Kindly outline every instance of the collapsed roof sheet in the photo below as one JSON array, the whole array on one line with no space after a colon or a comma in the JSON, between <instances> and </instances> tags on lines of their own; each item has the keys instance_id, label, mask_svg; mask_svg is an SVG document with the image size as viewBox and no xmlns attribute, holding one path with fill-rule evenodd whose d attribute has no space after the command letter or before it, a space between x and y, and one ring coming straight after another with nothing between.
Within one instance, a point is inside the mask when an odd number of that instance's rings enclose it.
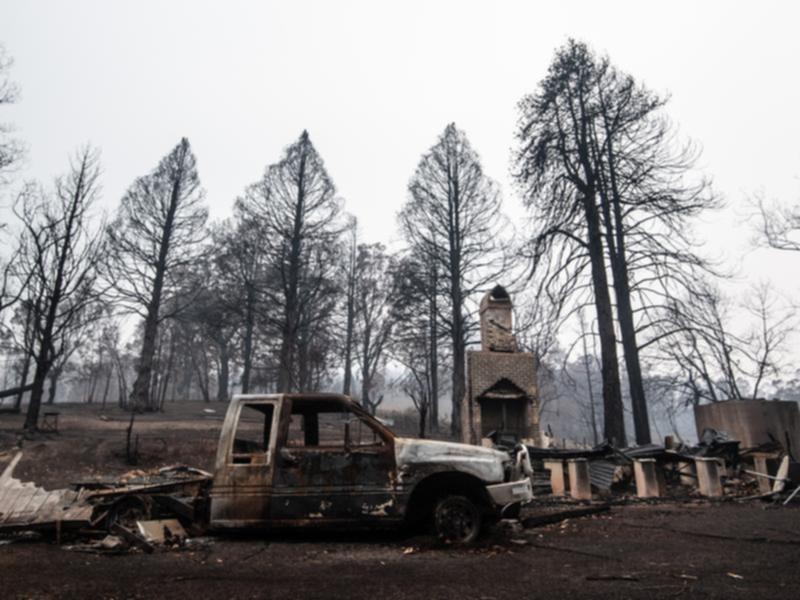
<instances>
[{"instance_id":1,"label":"collapsed roof sheet","mask_svg":"<svg viewBox=\"0 0 800 600\"><path fill-rule=\"evenodd\" d=\"M83 527L90 523L93 507L86 501L86 492L64 489L48 491L30 482L23 482L11 476L22 455L21 451L15 455L0 476L0 532L21 529L44 529L60 527Z\"/></svg>"}]
</instances>

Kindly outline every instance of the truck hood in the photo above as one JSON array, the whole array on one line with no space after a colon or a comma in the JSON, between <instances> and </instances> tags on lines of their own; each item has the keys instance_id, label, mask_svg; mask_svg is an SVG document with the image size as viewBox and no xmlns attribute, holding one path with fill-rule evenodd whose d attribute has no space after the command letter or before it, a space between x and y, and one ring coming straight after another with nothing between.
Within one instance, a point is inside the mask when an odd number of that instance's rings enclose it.
<instances>
[{"instance_id":1,"label":"truck hood","mask_svg":"<svg viewBox=\"0 0 800 600\"><path fill-rule=\"evenodd\" d=\"M407 438L395 438L395 455L398 469L410 470L416 467L433 467L432 471L453 470L473 475L488 483L502 482L504 478L504 470L503 463L510 458L508 454L498 450L466 444L438 441Z\"/></svg>"}]
</instances>

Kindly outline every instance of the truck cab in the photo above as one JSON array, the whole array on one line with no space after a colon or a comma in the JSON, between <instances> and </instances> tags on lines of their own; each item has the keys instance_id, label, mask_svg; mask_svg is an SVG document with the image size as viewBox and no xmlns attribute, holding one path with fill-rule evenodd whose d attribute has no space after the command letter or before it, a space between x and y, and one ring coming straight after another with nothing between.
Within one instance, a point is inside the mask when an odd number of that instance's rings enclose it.
<instances>
[{"instance_id":1,"label":"truck cab","mask_svg":"<svg viewBox=\"0 0 800 600\"><path fill-rule=\"evenodd\" d=\"M237 395L231 402L223 424L210 493L210 525L212 529L269 528L301 526L385 526L429 522L442 540L454 542L474 541L485 521L511 514L532 497L529 460L524 445L507 451L460 444L399 437L346 396L334 394L276 394L272 395Z\"/></svg>"}]
</instances>

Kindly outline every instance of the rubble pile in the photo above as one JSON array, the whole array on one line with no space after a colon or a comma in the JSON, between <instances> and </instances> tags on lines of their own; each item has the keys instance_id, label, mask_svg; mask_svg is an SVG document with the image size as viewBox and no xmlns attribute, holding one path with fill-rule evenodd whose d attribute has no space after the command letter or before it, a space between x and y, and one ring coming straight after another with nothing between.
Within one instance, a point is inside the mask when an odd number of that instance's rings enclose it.
<instances>
[{"instance_id":1,"label":"rubble pile","mask_svg":"<svg viewBox=\"0 0 800 600\"><path fill-rule=\"evenodd\" d=\"M38 535L53 538L59 543L65 540L78 542L65 545L67 549L111 554L135 551L153 552L156 548L173 549L195 544L186 532L202 533L202 519L198 519L198 509L212 475L204 471L184 466L172 466L147 472L138 470L129 472L116 479L87 481L72 484L72 489L46 490L29 482L23 482L13 477L13 471L23 455L19 451L0 475L0 540L29 539L32 531Z\"/></svg>"},{"instance_id":2,"label":"rubble pile","mask_svg":"<svg viewBox=\"0 0 800 600\"><path fill-rule=\"evenodd\" d=\"M497 461L498 470L512 469L515 479L488 486L489 494L501 488L508 494L498 504L498 516L517 518L516 526L527 529L608 511L611 505L627 502L686 501L763 501L782 506L800 502L800 465L793 459L791 435L752 437L748 447L724 432L708 427L701 432L698 445L690 446L666 438L663 445L651 444L621 449L607 442L590 449L527 447L499 431L482 440L483 444L507 452L437 442L425 454L419 440L399 439L401 464L392 462L385 470L368 470L361 464L358 476L370 477L438 459L441 465L451 465L440 452L449 448L460 466L473 459L475 470L489 459ZM263 501L262 484L243 486L238 465L247 465L249 469L266 469L265 450L252 452L237 445L231 425L222 447L233 447L231 458L217 463L216 476L181 464L151 471L133 470L117 478L75 482L70 489L48 490L12 476L23 453L14 455L0 475L0 544L36 536L52 539L70 550L109 554L192 548L209 542L201 536L214 524L209 498L212 484L231 490L244 490L236 505L251 521L230 521L230 505L221 505L222 522L251 527L253 499ZM326 497L308 513L286 513L290 517L307 516L306 524L321 518L330 505ZM280 459L293 467L299 462L289 447L279 452L270 446L273 461ZM370 517L383 515L395 503L392 497L389 503L361 509ZM512 494L516 492L530 498L533 487L535 500L523 514L518 511L522 502ZM442 482L438 494L452 494L459 480L452 478ZM556 507L566 502L580 502L589 506ZM266 427L270 420L260 417L259 427ZM340 471L332 470L324 476L336 478ZM516 457L515 461L499 462L503 456ZM360 501L360 487L351 496ZM547 513L547 507L561 510ZM515 505L516 511L505 511Z\"/></svg>"},{"instance_id":3,"label":"rubble pile","mask_svg":"<svg viewBox=\"0 0 800 600\"><path fill-rule=\"evenodd\" d=\"M780 443L772 442L741 451L738 440L732 440L723 432L706 428L696 446L676 445L668 438L663 445L652 444L629 448L617 448L606 442L592 449L527 448L536 472L533 489L559 497L566 497L576 500L589 500L596 497L623 499L633 497L644 499L665 498L676 500L702 497L735 500L763 499L786 504L800 497L800 466Z\"/></svg>"}]
</instances>

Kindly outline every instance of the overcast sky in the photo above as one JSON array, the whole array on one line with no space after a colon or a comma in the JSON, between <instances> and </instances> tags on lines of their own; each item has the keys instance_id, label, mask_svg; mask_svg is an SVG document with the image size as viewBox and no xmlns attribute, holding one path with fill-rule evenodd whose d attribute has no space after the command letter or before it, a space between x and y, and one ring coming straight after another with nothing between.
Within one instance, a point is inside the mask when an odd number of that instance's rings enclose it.
<instances>
[{"instance_id":1,"label":"overcast sky","mask_svg":"<svg viewBox=\"0 0 800 600\"><path fill-rule=\"evenodd\" d=\"M501 183L512 214L518 209L508 174L518 99L537 88L557 47L570 36L582 39L654 90L672 95L668 111L683 133L703 145L701 166L729 206L700 226L711 255L724 257L738 272L740 285L769 276L792 295L800 288L791 257L751 248L752 231L745 199L756 190L785 201L800 199L800 64L800 4L793 2L675 2L654 4L638 2L342 2L59 1L5 0L0 5L0 41L16 62L11 74L22 90L19 104L0 113L0 121L12 122L30 151L21 178L47 179L65 170L68 155L86 141L102 149L104 206L112 210L135 177L146 173L185 135L192 141L213 217L227 217L235 197L306 128L321 154L348 208L360 221L363 236L371 241L396 241L395 214L405 199L407 182L420 156L451 120L464 129L482 158L487 172Z\"/></svg>"}]
</instances>

